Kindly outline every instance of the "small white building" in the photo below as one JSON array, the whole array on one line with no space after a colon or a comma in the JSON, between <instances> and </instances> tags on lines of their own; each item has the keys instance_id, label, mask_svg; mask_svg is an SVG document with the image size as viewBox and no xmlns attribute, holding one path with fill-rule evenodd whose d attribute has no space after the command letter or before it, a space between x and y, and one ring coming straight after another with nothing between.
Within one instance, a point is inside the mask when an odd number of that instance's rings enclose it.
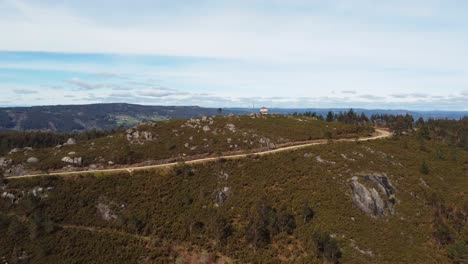
<instances>
[{"instance_id":1,"label":"small white building","mask_svg":"<svg viewBox=\"0 0 468 264\"><path fill-rule=\"evenodd\" d=\"M260 113L264 115L268 114L268 110L269 111L267 107L261 107L260 109Z\"/></svg>"}]
</instances>

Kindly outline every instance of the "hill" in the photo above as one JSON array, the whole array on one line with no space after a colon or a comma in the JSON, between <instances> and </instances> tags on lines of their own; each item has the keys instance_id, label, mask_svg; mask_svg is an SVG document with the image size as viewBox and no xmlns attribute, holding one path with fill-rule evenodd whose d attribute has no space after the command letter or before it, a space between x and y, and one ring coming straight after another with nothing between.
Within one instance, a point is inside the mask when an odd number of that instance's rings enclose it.
<instances>
[{"instance_id":1,"label":"hill","mask_svg":"<svg viewBox=\"0 0 468 264\"><path fill-rule=\"evenodd\" d=\"M466 122L444 122L426 124L411 135L365 142L335 142L288 152L194 165L181 164L169 169L61 177L50 176L7 180L0 202L0 256L8 261L21 260L33 263L303 263L467 263L468 173L468 151L466 141Z\"/></svg>"},{"instance_id":2,"label":"hill","mask_svg":"<svg viewBox=\"0 0 468 264\"><path fill-rule=\"evenodd\" d=\"M96 129L101 130L108 130L120 127L128 127L136 125L142 122L164 120L172 118L184 118L199 117L209 115L236 113L243 113L243 111L226 111L219 113L218 109L210 108L203 108L195 106L149 106L119 103L112 103L110 104L68 105L44 106L0 108L0 130L41 130L60 131L64 132Z\"/></svg>"},{"instance_id":3,"label":"hill","mask_svg":"<svg viewBox=\"0 0 468 264\"><path fill-rule=\"evenodd\" d=\"M18 175L34 173L43 173L55 171L88 170L107 168L115 168L132 164L142 164L146 165L185 160L203 157L211 157L226 154L245 153L291 145L310 140L334 138L353 138L370 135L373 131L372 125L366 123L354 124L345 124L337 122L324 122L311 117L301 116L267 115L245 115L241 116L216 116L187 119L174 119L157 122L150 122L122 131L107 133L88 139L84 137L80 140L57 137L52 139L62 140L57 146L32 148L31 146L16 147L3 152L4 157L0 160L6 175ZM52 135L46 134L40 134L35 141L43 141L42 136L47 139ZM8 137L13 140L14 134ZM48 140L53 143L57 141Z\"/></svg>"}]
</instances>

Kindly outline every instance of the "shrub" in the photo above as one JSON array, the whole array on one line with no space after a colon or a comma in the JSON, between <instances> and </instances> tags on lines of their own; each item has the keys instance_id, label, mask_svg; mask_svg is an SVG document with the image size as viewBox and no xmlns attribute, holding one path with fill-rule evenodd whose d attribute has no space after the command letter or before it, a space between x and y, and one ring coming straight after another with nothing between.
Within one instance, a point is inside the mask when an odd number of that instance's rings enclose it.
<instances>
[{"instance_id":1,"label":"shrub","mask_svg":"<svg viewBox=\"0 0 468 264\"><path fill-rule=\"evenodd\" d=\"M335 238L331 237L329 233L328 232L324 232L316 231L313 235L313 240L315 245L316 253L323 258L325 258L333 263L340 263L340 259L342 254L337 242Z\"/></svg>"},{"instance_id":2,"label":"shrub","mask_svg":"<svg viewBox=\"0 0 468 264\"><path fill-rule=\"evenodd\" d=\"M436 222L438 223L435 223L434 239L441 245L445 245L451 242L452 240L452 235L449 228L444 222L440 221Z\"/></svg>"},{"instance_id":3,"label":"shrub","mask_svg":"<svg viewBox=\"0 0 468 264\"><path fill-rule=\"evenodd\" d=\"M448 253L453 262L459 264L468 262L468 244L465 242L460 241L448 247Z\"/></svg>"},{"instance_id":4,"label":"shrub","mask_svg":"<svg viewBox=\"0 0 468 264\"><path fill-rule=\"evenodd\" d=\"M194 174L193 170L191 166L183 162L181 162L174 167L175 173L178 176L193 176Z\"/></svg>"},{"instance_id":5,"label":"shrub","mask_svg":"<svg viewBox=\"0 0 468 264\"><path fill-rule=\"evenodd\" d=\"M421 173L425 175L428 175L430 171L429 167L426 161L424 160L421 165L420 170Z\"/></svg>"},{"instance_id":6,"label":"shrub","mask_svg":"<svg viewBox=\"0 0 468 264\"><path fill-rule=\"evenodd\" d=\"M304 223L308 223L313 219L314 215L314 211L310 208L308 204L305 204L303 210L304 219Z\"/></svg>"}]
</instances>

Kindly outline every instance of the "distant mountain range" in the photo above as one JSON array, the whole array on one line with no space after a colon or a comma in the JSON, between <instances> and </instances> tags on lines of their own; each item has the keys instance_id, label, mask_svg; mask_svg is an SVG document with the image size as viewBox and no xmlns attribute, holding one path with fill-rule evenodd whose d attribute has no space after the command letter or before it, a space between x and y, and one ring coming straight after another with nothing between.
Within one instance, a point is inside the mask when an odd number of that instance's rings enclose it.
<instances>
[{"instance_id":1,"label":"distant mountain range","mask_svg":"<svg viewBox=\"0 0 468 264\"><path fill-rule=\"evenodd\" d=\"M258 111L258 109L240 108L225 108L221 111L217 108L206 108L195 106L152 106L118 103L112 103L110 104L68 105L20 107L10 107L0 108L0 130L35 130L66 131L78 131L96 129L101 130L105 130L122 127L130 127L146 121L156 121L177 118L188 118L204 116L236 114L244 114ZM359 113L363 112L369 116L373 114L404 114L409 113L416 119L422 116L424 119L433 118L440 119L438 118L458 119L464 116L468 116L468 111L421 111L366 109L353 109ZM341 108L271 108L269 113L290 114L296 112L300 113L310 111L325 116L328 111L339 112L349 110Z\"/></svg>"},{"instance_id":2,"label":"distant mountain range","mask_svg":"<svg viewBox=\"0 0 468 264\"><path fill-rule=\"evenodd\" d=\"M242 113L242 111L230 110L226 110L219 112L217 108L204 108L196 106L149 106L118 103L110 104L68 105L0 108L0 130L39 130L62 131L77 131L94 129L105 130L121 127L130 127L146 121L155 121L176 118L188 118L221 114L226 115L231 113L236 114Z\"/></svg>"}]
</instances>

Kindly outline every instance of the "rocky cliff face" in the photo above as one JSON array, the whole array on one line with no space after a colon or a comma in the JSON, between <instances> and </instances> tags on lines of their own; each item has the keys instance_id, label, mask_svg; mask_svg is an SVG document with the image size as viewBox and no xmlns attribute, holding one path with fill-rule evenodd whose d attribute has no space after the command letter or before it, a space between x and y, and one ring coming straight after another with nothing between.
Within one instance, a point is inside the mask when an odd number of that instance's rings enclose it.
<instances>
[{"instance_id":1,"label":"rocky cliff face","mask_svg":"<svg viewBox=\"0 0 468 264\"><path fill-rule=\"evenodd\" d=\"M379 218L387 214L394 214L395 196L395 190L386 175L382 174L375 174L373 175L366 175L362 177L354 176L351 180L352 197L355 205L364 212L373 217ZM359 182L359 180L363 181L363 184Z\"/></svg>"}]
</instances>

